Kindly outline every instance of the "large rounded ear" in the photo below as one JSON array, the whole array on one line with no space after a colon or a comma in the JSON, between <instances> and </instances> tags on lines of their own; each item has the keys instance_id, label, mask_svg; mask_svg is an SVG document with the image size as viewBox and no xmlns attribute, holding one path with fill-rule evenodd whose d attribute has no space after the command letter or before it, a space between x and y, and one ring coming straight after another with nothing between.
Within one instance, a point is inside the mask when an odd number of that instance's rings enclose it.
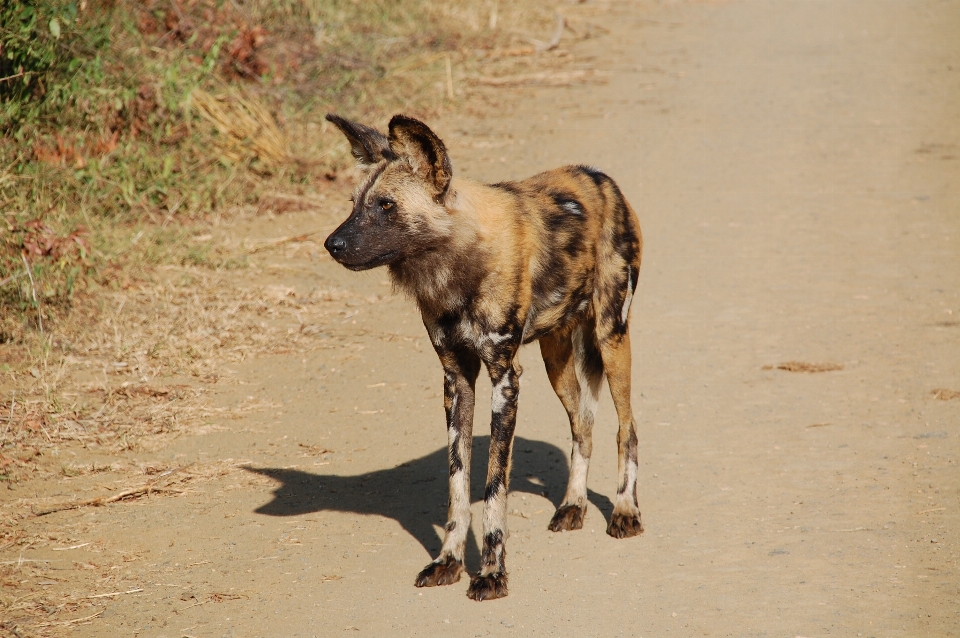
<instances>
[{"instance_id":1,"label":"large rounded ear","mask_svg":"<svg viewBox=\"0 0 960 638\"><path fill-rule=\"evenodd\" d=\"M389 124L389 142L391 150L399 159L406 160L416 175L423 179L437 199L446 192L452 177L452 166L443 142L424 124L418 120L401 115L394 115Z\"/></svg>"},{"instance_id":2,"label":"large rounded ear","mask_svg":"<svg viewBox=\"0 0 960 638\"><path fill-rule=\"evenodd\" d=\"M367 167L385 160L392 160L396 158L390 147L388 138L375 129L364 125L347 120L334 114L327 114L326 119L335 125L347 138L351 146L351 153L357 160L361 167Z\"/></svg>"}]
</instances>

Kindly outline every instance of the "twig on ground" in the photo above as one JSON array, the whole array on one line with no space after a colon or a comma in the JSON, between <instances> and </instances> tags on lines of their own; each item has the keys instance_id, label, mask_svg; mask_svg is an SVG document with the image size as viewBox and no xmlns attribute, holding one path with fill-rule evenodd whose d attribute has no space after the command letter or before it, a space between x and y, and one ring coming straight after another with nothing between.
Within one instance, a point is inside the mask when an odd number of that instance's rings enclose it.
<instances>
[{"instance_id":1,"label":"twig on ground","mask_svg":"<svg viewBox=\"0 0 960 638\"><path fill-rule=\"evenodd\" d=\"M37 627L41 627L68 626L88 621L97 617L104 613L105 609L101 609L95 613L85 617L63 621L47 622L36 625L33 626Z\"/></svg>"},{"instance_id":2,"label":"twig on ground","mask_svg":"<svg viewBox=\"0 0 960 638\"><path fill-rule=\"evenodd\" d=\"M15 79L24 76L25 74L29 74L33 73L28 71L20 71L19 73L1 78L0 77L0 82L3 82Z\"/></svg>"},{"instance_id":3,"label":"twig on ground","mask_svg":"<svg viewBox=\"0 0 960 638\"><path fill-rule=\"evenodd\" d=\"M203 601L198 601L192 604L177 610L173 613L179 613L188 609L205 604L212 601L209 600Z\"/></svg>"},{"instance_id":4,"label":"twig on ground","mask_svg":"<svg viewBox=\"0 0 960 638\"><path fill-rule=\"evenodd\" d=\"M54 551L66 551L81 548L87 546L91 544L91 542L86 542L78 544L67 547L58 547L50 548Z\"/></svg>"},{"instance_id":5,"label":"twig on ground","mask_svg":"<svg viewBox=\"0 0 960 638\"><path fill-rule=\"evenodd\" d=\"M777 365L776 368L780 370L795 372L815 373L844 370L843 364L829 363L814 363L799 361L787 361ZM770 369L770 367L765 366L764 369Z\"/></svg>"},{"instance_id":6,"label":"twig on ground","mask_svg":"<svg viewBox=\"0 0 960 638\"><path fill-rule=\"evenodd\" d=\"M132 590L114 592L101 594L90 595L85 598L91 599L108 597L112 597L127 594L138 593L144 591L143 588L130 589Z\"/></svg>"},{"instance_id":7,"label":"twig on ground","mask_svg":"<svg viewBox=\"0 0 960 638\"><path fill-rule=\"evenodd\" d=\"M57 512L89 506L100 506L131 497L137 497L163 491L179 493L181 490L173 490L166 486L156 486L159 482L168 480L174 475L193 465L191 464L164 472L154 479L143 485L121 491L109 497L105 496L79 501L64 503L47 508L33 511L34 515L39 517Z\"/></svg>"}]
</instances>

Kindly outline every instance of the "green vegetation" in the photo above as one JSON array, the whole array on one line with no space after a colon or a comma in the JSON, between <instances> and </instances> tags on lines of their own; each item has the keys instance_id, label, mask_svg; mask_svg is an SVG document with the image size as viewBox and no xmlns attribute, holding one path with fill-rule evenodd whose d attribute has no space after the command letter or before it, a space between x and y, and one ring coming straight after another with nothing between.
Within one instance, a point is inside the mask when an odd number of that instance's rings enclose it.
<instances>
[{"instance_id":1,"label":"green vegetation","mask_svg":"<svg viewBox=\"0 0 960 638\"><path fill-rule=\"evenodd\" d=\"M168 260L207 263L210 255L185 242L190 226L257 202L263 190L311 190L334 176L346 158L338 136L323 133L323 116L329 109L378 121L398 110L428 116L451 97L445 78L451 62L460 71L477 59L475 53L519 40L506 29L489 27L489 14L498 4L483 0L442 3L414 0L35 0L0 4L0 205L0 342L18 342L64 318L77 292L112 284L139 268ZM501 11L500 23L550 24L551 10L521 2Z\"/></svg>"}]
</instances>

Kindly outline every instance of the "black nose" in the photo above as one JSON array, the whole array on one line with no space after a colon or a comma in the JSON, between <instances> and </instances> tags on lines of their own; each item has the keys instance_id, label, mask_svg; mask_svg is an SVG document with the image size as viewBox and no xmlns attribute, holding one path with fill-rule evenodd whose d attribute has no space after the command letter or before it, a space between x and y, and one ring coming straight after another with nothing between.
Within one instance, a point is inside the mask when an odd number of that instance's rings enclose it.
<instances>
[{"instance_id":1,"label":"black nose","mask_svg":"<svg viewBox=\"0 0 960 638\"><path fill-rule=\"evenodd\" d=\"M333 255L342 252L346 249L346 241L342 238L331 235L325 242L324 247Z\"/></svg>"}]
</instances>

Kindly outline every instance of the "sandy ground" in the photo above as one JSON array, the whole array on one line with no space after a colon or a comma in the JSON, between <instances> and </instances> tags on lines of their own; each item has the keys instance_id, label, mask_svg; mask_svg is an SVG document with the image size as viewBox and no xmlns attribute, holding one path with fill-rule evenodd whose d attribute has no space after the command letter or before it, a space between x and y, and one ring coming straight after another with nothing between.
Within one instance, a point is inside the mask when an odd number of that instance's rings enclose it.
<instances>
[{"instance_id":1,"label":"sandy ground","mask_svg":"<svg viewBox=\"0 0 960 638\"><path fill-rule=\"evenodd\" d=\"M611 33L579 45L594 67L611 71L607 84L513 91L504 110L484 119L438 121L459 172L489 180L516 178L565 163L592 163L615 177L641 217L647 248L632 326L641 453L640 498L646 531L641 537L616 541L603 534L615 489L615 416L608 397L601 405L590 482L592 502L583 531L552 535L545 527L565 488L569 434L562 408L550 389L535 347L522 351L524 369L509 516L510 597L480 604L465 598L467 582L419 591L412 580L438 549L445 512L445 442L439 365L410 302L392 295L383 270L358 275L342 269L322 254L295 251L268 257L272 277L298 291L337 286L355 297L329 329L338 347L275 356L230 367L215 400L224 408L255 400L270 407L152 453L129 453L134 460L204 468L208 479L187 484L185 493L62 512L26 523L34 529L74 530L75 546L30 549L4 559L38 561L23 576L60 587L81 567L99 574L88 621L57 630L75 636L593 636L944 636L960 634L960 400L937 400L932 391L960 387L960 4L944 0L746 0L597 5L591 18ZM319 212L290 214L270 222L272 236L336 224L349 210L346 201ZM489 383L478 394L478 451L486 442ZM777 369L787 361L843 366L814 374ZM71 496L51 483L18 489L37 494ZM265 233L260 221L229 232ZM479 561L475 534L467 559L473 569Z\"/></svg>"}]
</instances>

